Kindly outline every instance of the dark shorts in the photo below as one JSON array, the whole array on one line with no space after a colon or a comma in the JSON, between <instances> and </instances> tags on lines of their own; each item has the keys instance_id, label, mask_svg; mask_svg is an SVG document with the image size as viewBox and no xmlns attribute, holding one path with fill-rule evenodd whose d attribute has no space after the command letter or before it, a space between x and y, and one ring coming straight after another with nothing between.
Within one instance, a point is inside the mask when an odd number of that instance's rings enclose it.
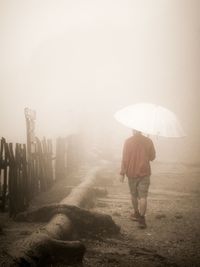
<instances>
[{"instance_id":1,"label":"dark shorts","mask_svg":"<svg viewBox=\"0 0 200 267\"><path fill-rule=\"evenodd\" d=\"M128 178L128 181L131 195L140 199L141 198L146 198L148 196L148 192L150 183L150 176L146 176L144 177Z\"/></svg>"}]
</instances>

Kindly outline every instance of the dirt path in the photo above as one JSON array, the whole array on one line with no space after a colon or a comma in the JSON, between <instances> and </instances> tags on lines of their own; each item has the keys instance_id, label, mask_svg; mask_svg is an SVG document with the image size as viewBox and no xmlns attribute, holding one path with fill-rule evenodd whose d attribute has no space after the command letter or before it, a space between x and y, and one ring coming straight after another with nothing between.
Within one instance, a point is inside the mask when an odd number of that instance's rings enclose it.
<instances>
[{"instance_id":1,"label":"dirt path","mask_svg":"<svg viewBox=\"0 0 200 267\"><path fill-rule=\"evenodd\" d=\"M200 266L200 211L199 207L200 201L200 173L198 168L188 168L184 169L180 166L171 172L165 171L165 173L159 165L159 169L155 169L156 174L152 175L150 193L149 192L147 217L148 228L144 230L138 229L137 223L130 220L131 205L127 182L121 185L116 179L112 186L106 187L109 193L107 198L98 199L96 205L95 210L111 214L116 223L121 226L121 234L118 238L112 239L108 239L104 238L98 242L94 241L90 241L87 245L88 249L85 259L85 266L168 266Z\"/></svg>"},{"instance_id":2,"label":"dirt path","mask_svg":"<svg viewBox=\"0 0 200 267\"><path fill-rule=\"evenodd\" d=\"M93 210L109 214L121 228L121 232L119 236L111 237L101 235L94 239L82 239L87 248L82 267L96 267L118 266L127 267L132 266L137 267L141 266L147 267L168 266L195 267L200 266L200 257L199 253L200 249L200 211L199 207L200 201L200 168L195 166L165 166L156 164L153 170L153 174L151 178L151 184L148 202L148 208L147 217L148 228L144 230L138 229L137 223L130 220L131 205L127 182L121 184L116 177L116 171L114 170L107 179L107 186L105 186L108 191L107 197L97 199ZM27 235L43 224L17 223L7 219L4 215L0 214L2 222L3 216L5 221L2 233L0 233L0 266L6 266L6 256L4 251L12 242ZM59 202L70 190L70 185L61 183L55 186L50 192L46 193L35 199L32 205L36 207L40 205ZM59 264L55 267L62 267Z\"/></svg>"}]
</instances>

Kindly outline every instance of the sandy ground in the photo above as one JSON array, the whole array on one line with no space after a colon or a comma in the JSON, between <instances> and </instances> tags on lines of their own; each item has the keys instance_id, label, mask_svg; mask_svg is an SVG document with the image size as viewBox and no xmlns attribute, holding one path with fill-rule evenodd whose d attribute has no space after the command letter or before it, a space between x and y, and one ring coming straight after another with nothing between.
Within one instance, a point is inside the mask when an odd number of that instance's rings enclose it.
<instances>
[{"instance_id":1,"label":"sandy ground","mask_svg":"<svg viewBox=\"0 0 200 267\"><path fill-rule=\"evenodd\" d=\"M198 168L185 166L160 166L154 167L154 174L151 178L151 185L148 200L148 209L146 217L148 228L144 230L138 229L138 223L130 220L130 214L132 210L129 192L127 182L121 185L116 179L111 187L107 187L109 193L107 198L99 199L97 201L95 210L106 213L111 215L117 224L121 226L121 235L116 239L103 239L103 242L91 242L88 246L88 252L85 258L86 266L200 266L200 211L199 207L200 201L200 173ZM91 263L94 258L95 264Z\"/></svg>"},{"instance_id":2,"label":"sandy ground","mask_svg":"<svg viewBox=\"0 0 200 267\"><path fill-rule=\"evenodd\" d=\"M94 206L91 210L97 211L111 215L113 219L121 228L120 234L116 236L100 236L95 239L81 239L87 248L82 266L89 267L104 266L122 266L126 267L131 266L146 266L150 267L165 266L178 266L183 267L200 266L200 211L199 207L200 203L200 167L198 166L163 164L154 163L153 166L153 172L148 200L148 209L146 217L148 227L144 230L139 229L137 223L130 220L130 214L132 210L127 181L122 184L117 180L115 168L106 176L107 185L102 186L107 189L108 193L107 197L97 199ZM43 224L23 223L17 223L9 220L5 214L0 214L3 227L0 237L0 266L6 266L6 256L5 251L12 242L30 234L35 229ZM33 201L32 206L36 207L48 203L55 203L60 201L71 189L68 183L57 184L51 191L38 197ZM56 267L64 265L57 264Z\"/></svg>"}]
</instances>

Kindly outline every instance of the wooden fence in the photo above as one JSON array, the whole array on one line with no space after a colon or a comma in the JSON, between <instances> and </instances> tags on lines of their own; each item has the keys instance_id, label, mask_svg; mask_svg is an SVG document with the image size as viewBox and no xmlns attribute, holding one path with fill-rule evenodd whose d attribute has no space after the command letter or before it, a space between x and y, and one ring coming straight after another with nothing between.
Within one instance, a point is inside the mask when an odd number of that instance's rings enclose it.
<instances>
[{"instance_id":1,"label":"wooden fence","mask_svg":"<svg viewBox=\"0 0 200 267\"><path fill-rule=\"evenodd\" d=\"M35 148L35 152L31 154L31 156L27 161L27 153L25 144L16 144L15 146L11 143L6 142L5 138L2 138L0 144L0 207L2 211L9 210L10 216L14 216L17 213L24 210L28 207L30 200L37 194L42 191L47 191L53 182L52 147L52 141L44 139L41 141L38 139L36 139Z\"/></svg>"},{"instance_id":2,"label":"wooden fence","mask_svg":"<svg viewBox=\"0 0 200 267\"><path fill-rule=\"evenodd\" d=\"M44 138L41 142L37 137L35 140L33 150L27 158L27 146L24 144L19 144L7 143L5 138L2 138L0 142L0 211L9 211L10 216L15 216L18 212L23 211L28 207L31 199L39 193L46 191L51 187L55 180L65 179L69 179L69 175L72 171L77 170L80 163L80 155L76 140L76 137L71 136L66 138L58 138L56 141L56 156L53 158L53 147L52 140L47 140Z\"/></svg>"},{"instance_id":3,"label":"wooden fence","mask_svg":"<svg viewBox=\"0 0 200 267\"><path fill-rule=\"evenodd\" d=\"M74 172L76 172L81 165L84 161L84 151L80 136L78 135L73 134L63 138L57 138L56 143L56 147L55 168L55 173L56 179L62 179L64 178L70 180L70 179L69 175Z\"/></svg>"}]
</instances>

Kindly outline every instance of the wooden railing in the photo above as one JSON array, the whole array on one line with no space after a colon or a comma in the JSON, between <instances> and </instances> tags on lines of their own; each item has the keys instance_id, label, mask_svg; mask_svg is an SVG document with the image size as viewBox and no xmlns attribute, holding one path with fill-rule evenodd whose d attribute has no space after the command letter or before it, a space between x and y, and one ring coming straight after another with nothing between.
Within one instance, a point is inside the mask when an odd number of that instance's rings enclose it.
<instances>
[{"instance_id":1,"label":"wooden railing","mask_svg":"<svg viewBox=\"0 0 200 267\"><path fill-rule=\"evenodd\" d=\"M30 202L38 193L46 191L51 187L55 180L65 179L69 179L69 175L72 170L77 169L80 162L76 144L72 141L72 137L68 138L58 138L56 142L55 156L53 156L53 147L52 140L46 140L44 137L42 141L37 138L35 138L34 146L32 146L32 151L27 158L27 148L26 144L19 144L7 143L5 138L0 139L0 211L9 211L10 216L14 216L19 212L26 210Z\"/></svg>"},{"instance_id":2,"label":"wooden railing","mask_svg":"<svg viewBox=\"0 0 200 267\"><path fill-rule=\"evenodd\" d=\"M54 179L53 176L52 153L52 144L51 140L42 139L42 143L39 139L36 139L35 148L35 152L31 154L31 156L27 161L27 153L25 144L19 144L7 143L5 138L2 138L0 144L0 207L2 211L9 210L10 216L14 216L17 213L24 210L28 207L30 200L37 194L42 191L47 191L52 184Z\"/></svg>"}]
</instances>

